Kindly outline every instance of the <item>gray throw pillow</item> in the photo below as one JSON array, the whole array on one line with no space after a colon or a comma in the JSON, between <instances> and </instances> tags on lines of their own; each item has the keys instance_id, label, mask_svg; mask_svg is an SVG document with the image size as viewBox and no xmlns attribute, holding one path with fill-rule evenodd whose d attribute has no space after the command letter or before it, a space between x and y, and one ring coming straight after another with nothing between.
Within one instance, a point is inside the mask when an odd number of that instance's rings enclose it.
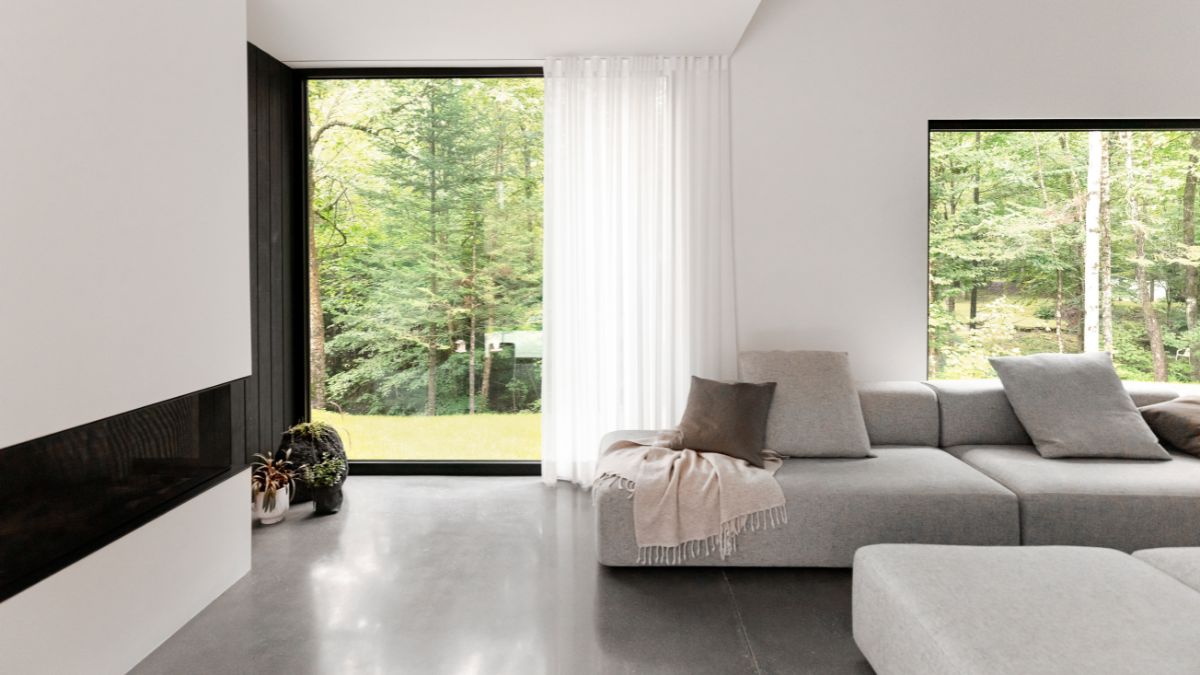
<instances>
[{"instance_id":1,"label":"gray throw pillow","mask_svg":"<svg viewBox=\"0 0 1200 675\"><path fill-rule=\"evenodd\" d=\"M687 405L679 429L678 442L682 448L719 453L742 459L757 467L765 466L762 451L764 447L766 424L776 383L726 383L692 376Z\"/></svg>"},{"instance_id":2,"label":"gray throw pillow","mask_svg":"<svg viewBox=\"0 0 1200 675\"><path fill-rule=\"evenodd\" d=\"M999 376L1014 411L1044 458L1110 458L1167 460L1172 458L1161 446L1124 388L1107 352L1080 354L1043 354L1030 356L990 358L990 362Z\"/></svg>"},{"instance_id":3,"label":"gray throw pillow","mask_svg":"<svg viewBox=\"0 0 1200 675\"><path fill-rule=\"evenodd\" d=\"M1176 449L1200 457L1200 396L1188 396L1139 408L1143 417L1157 436L1163 441Z\"/></svg>"},{"instance_id":4,"label":"gray throw pillow","mask_svg":"<svg viewBox=\"0 0 1200 675\"><path fill-rule=\"evenodd\" d=\"M766 448L790 457L836 457L859 458L870 457L870 442L863 417L859 397L850 371L848 355L843 352L803 351L774 351L770 352L743 352L739 358L740 377L748 381L775 381L776 389L767 426Z\"/></svg>"}]
</instances>

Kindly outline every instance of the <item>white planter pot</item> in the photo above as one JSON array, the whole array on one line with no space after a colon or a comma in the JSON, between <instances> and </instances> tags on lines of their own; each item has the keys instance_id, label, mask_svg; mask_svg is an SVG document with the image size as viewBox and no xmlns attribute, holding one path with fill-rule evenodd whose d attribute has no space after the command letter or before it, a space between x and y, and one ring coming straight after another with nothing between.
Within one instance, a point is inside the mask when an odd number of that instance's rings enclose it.
<instances>
[{"instance_id":1,"label":"white planter pot","mask_svg":"<svg viewBox=\"0 0 1200 675\"><path fill-rule=\"evenodd\" d=\"M257 517L261 524L266 525L274 524L283 520L289 508L290 498L290 487L277 491L274 508L268 510L264 508L263 504L265 493L256 493L253 505L253 514Z\"/></svg>"}]
</instances>

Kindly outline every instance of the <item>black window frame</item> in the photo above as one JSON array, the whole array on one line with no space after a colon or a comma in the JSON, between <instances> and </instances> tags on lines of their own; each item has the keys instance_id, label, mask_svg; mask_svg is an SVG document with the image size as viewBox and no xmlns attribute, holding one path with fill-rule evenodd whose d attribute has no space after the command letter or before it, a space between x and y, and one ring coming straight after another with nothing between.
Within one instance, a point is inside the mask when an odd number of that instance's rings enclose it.
<instances>
[{"instance_id":1,"label":"black window frame","mask_svg":"<svg viewBox=\"0 0 1200 675\"><path fill-rule=\"evenodd\" d=\"M309 156L308 82L312 80L341 79L377 79L544 78L543 68L539 66L470 66L466 67L359 67L295 69L300 118L297 157L301 177L307 177ZM541 474L541 460L349 460L349 473L356 475L459 475L482 476L536 476ZM306 264L300 266L304 275L302 292L295 294L302 306L295 309L304 317L305 355L297 381L303 384L304 419L311 422L310 323L308 319L309 286L307 257L311 212L307 178L301 181L301 238Z\"/></svg>"},{"instance_id":2,"label":"black window frame","mask_svg":"<svg viewBox=\"0 0 1200 675\"><path fill-rule=\"evenodd\" d=\"M1076 132L1093 131L1200 131L1200 119L1186 118L1065 118L1061 119L1040 118L1034 119L930 119L927 124L925 157L926 161L925 177L927 192L925 215L926 233L926 270L930 262L929 243L931 239L930 210L933 206L930 185L931 134L935 132L976 132L1016 131L1033 132L1072 131ZM928 300L925 304L926 312L925 341L925 378L929 378L930 355L929 306Z\"/></svg>"}]
</instances>

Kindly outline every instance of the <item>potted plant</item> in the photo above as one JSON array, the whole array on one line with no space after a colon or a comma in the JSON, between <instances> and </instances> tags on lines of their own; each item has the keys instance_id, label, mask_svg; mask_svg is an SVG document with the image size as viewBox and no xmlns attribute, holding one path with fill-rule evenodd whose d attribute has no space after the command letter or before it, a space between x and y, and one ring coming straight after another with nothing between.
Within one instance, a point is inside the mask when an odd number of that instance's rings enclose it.
<instances>
[{"instance_id":1,"label":"potted plant","mask_svg":"<svg viewBox=\"0 0 1200 675\"><path fill-rule=\"evenodd\" d=\"M344 459L332 455L328 453L324 453L319 461L305 468L302 478L308 487L313 500L316 513L321 514L333 514L339 511L343 501L342 487L347 474L347 465Z\"/></svg>"},{"instance_id":2,"label":"potted plant","mask_svg":"<svg viewBox=\"0 0 1200 675\"><path fill-rule=\"evenodd\" d=\"M296 424L283 433L280 442L277 456L285 452L290 452L296 463L304 465L314 465L323 459L326 454L346 462L346 456L342 440L337 431L328 423L317 421ZM312 499L307 482L300 481L294 487L290 498L293 503L300 503Z\"/></svg>"},{"instance_id":3,"label":"potted plant","mask_svg":"<svg viewBox=\"0 0 1200 675\"><path fill-rule=\"evenodd\" d=\"M269 457L256 453L252 468L252 497L255 515L264 526L282 521L289 507L289 497L291 489L295 483L297 471L290 459L290 452L286 452L279 456Z\"/></svg>"}]
</instances>

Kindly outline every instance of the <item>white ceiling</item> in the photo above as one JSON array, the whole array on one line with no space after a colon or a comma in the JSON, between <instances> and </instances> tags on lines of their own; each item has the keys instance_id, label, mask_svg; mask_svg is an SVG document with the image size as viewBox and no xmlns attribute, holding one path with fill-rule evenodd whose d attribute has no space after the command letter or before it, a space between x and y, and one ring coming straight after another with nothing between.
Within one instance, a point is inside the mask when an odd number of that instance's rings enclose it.
<instances>
[{"instance_id":1,"label":"white ceiling","mask_svg":"<svg viewBox=\"0 0 1200 675\"><path fill-rule=\"evenodd\" d=\"M459 62L489 62L536 61L551 55L584 54L731 54L761 0L423 0L248 0L248 39L277 58L296 67L422 63L449 65Z\"/></svg>"}]
</instances>

